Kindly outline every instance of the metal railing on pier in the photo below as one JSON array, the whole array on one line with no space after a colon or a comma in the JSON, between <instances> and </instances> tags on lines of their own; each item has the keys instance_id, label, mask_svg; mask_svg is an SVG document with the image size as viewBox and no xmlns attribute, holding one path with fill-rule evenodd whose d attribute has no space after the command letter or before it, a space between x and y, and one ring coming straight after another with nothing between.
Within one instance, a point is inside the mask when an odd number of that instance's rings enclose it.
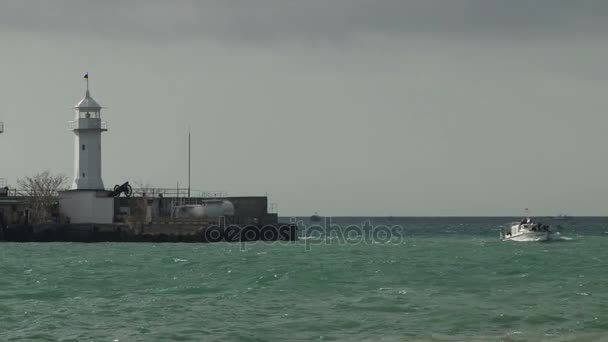
<instances>
[{"instance_id":1,"label":"metal railing on pier","mask_svg":"<svg viewBox=\"0 0 608 342\"><path fill-rule=\"evenodd\" d=\"M153 198L158 197L179 198L188 199L188 188L133 188L133 196L138 197L146 197ZM31 194L28 190L12 188L7 185L6 179L0 178L0 188L4 197L29 197ZM224 191L212 191L190 190L190 198L197 198L214 199L212 198L222 199L227 197L228 193ZM111 191L114 189L107 189L107 191Z\"/></svg>"},{"instance_id":2,"label":"metal railing on pier","mask_svg":"<svg viewBox=\"0 0 608 342\"><path fill-rule=\"evenodd\" d=\"M142 197L161 197L184 198L188 197L188 188L133 188L133 196ZM190 190L190 197L195 198L218 198L218 199L227 197L228 193L224 191L212 191Z\"/></svg>"},{"instance_id":3,"label":"metal railing on pier","mask_svg":"<svg viewBox=\"0 0 608 342\"><path fill-rule=\"evenodd\" d=\"M17 189L11 188L5 185L6 186L0 186L0 197L30 197L30 193L24 190Z\"/></svg>"}]
</instances>

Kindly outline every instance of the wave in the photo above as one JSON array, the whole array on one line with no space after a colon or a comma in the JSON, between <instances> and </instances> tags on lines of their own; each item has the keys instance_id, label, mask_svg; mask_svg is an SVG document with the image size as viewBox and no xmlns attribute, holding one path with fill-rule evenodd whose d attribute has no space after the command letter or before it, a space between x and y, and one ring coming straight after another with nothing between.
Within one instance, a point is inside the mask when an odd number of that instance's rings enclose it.
<instances>
[{"instance_id":1,"label":"wave","mask_svg":"<svg viewBox=\"0 0 608 342\"><path fill-rule=\"evenodd\" d=\"M551 234L551 238L552 240L561 241L569 241L573 240L573 238L565 236L562 236L560 232L556 232Z\"/></svg>"}]
</instances>

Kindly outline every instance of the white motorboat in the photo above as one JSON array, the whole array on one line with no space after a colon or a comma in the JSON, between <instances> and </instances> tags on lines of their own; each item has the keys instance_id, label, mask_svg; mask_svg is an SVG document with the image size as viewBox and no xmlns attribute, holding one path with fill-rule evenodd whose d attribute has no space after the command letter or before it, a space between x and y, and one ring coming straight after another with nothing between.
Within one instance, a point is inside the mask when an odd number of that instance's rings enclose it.
<instances>
[{"instance_id":1,"label":"white motorboat","mask_svg":"<svg viewBox=\"0 0 608 342\"><path fill-rule=\"evenodd\" d=\"M526 241L550 241L552 233L549 226L538 222L533 222L530 218L526 218L518 222L513 222L499 233L502 241L517 241L521 242Z\"/></svg>"}]
</instances>

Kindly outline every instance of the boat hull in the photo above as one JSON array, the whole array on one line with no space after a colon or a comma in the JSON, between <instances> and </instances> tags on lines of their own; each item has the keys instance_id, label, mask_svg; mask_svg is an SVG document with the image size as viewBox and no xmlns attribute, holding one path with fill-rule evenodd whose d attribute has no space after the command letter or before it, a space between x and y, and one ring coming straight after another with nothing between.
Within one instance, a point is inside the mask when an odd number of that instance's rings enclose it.
<instances>
[{"instance_id":1,"label":"boat hull","mask_svg":"<svg viewBox=\"0 0 608 342\"><path fill-rule=\"evenodd\" d=\"M549 241L551 240L551 232L523 232L516 234L512 235L502 236L502 241L530 242Z\"/></svg>"}]
</instances>

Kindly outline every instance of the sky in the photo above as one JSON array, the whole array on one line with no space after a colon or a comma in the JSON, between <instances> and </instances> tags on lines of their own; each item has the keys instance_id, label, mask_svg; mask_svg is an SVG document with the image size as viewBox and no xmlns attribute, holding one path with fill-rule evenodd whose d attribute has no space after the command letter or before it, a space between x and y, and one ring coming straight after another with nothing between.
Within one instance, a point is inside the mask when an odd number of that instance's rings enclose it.
<instances>
[{"instance_id":1,"label":"sky","mask_svg":"<svg viewBox=\"0 0 608 342\"><path fill-rule=\"evenodd\" d=\"M607 103L608 99L608 1L513 0L243 0L191 1L147 0L5 0L0 3L0 118L6 128L0 136L0 176L14 186L17 178L46 170L73 176L73 134L66 127L74 115L70 108L84 96L84 72L90 75L92 96L103 106L102 117L110 129L103 137L103 177L106 187L127 182L165 187L185 186L187 179L187 131L192 131L192 188L238 195L268 195L281 215L305 215L414 216L521 215L527 207L533 215L608 215Z\"/></svg>"}]
</instances>

